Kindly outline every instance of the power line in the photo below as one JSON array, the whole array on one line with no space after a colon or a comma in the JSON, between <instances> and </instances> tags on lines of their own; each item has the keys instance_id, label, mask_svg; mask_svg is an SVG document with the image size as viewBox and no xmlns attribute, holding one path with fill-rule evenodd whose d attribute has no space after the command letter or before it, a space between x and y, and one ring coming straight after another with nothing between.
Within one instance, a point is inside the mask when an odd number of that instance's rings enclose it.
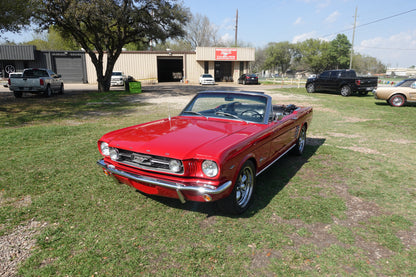
<instances>
[{"instance_id":1,"label":"power line","mask_svg":"<svg viewBox=\"0 0 416 277\"><path fill-rule=\"evenodd\" d=\"M362 27L372 24L389 19L395 17L399 16L412 12L416 11L416 7L415 9L413 9L403 12L389 16L379 19L366 23L359 25L355 26L355 28L359 28ZM346 29L345 29L341 31L337 32L322 36L322 37L326 37L341 33L355 29L354 28L354 27Z\"/></svg>"}]
</instances>

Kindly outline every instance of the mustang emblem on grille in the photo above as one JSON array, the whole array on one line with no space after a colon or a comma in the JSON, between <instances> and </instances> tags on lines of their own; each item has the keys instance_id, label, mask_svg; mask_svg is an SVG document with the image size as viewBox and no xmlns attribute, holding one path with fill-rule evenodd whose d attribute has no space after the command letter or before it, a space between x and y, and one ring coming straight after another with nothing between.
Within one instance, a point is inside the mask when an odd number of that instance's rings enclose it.
<instances>
[{"instance_id":1,"label":"mustang emblem on grille","mask_svg":"<svg viewBox=\"0 0 416 277\"><path fill-rule=\"evenodd\" d=\"M135 154L132 154L132 161L133 161L140 164L150 164L151 162L151 156L149 156L137 154L133 153Z\"/></svg>"}]
</instances>

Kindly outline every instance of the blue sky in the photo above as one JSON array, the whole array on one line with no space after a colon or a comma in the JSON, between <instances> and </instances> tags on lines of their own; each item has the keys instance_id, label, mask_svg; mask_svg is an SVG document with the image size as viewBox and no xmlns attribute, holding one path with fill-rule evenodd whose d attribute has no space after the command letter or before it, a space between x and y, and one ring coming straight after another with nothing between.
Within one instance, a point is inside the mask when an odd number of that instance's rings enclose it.
<instances>
[{"instance_id":1,"label":"blue sky","mask_svg":"<svg viewBox=\"0 0 416 277\"><path fill-rule=\"evenodd\" d=\"M416 0L263 0L259 1L253 0L211 0L207 1L193 0L183 0L184 5L190 8L193 14L197 13L207 16L213 24L218 25L220 36L234 41L234 31L236 10L238 9L238 39L255 47L262 47L271 42L278 42L283 41L296 42L311 38L329 40L335 39L337 33L343 33L352 41L355 10L357 6L357 19L354 46L354 51L363 54L375 57L390 67L407 67L416 65ZM364 25L381 19L385 19L371 24ZM398 14L413 10L414 11L399 15Z\"/></svg>"},{"instance_id":2,"label":"blue sky","mask_svg":"<svg viewBox=\"0 0 416 277\"><path fill-rule=\"evenodd\" d=\"M352 42L354 15L357 6L357 25L354 43L354 51L363 54L375 57L390 67L407 67L416 65L416 0L260 0L182 0L183 4L190 9L193 14L197 13L207 16L212 23L219 27L219 36L234 42L235 17L237 8L239 13L238 28L238 40L255 47L264 47L270 42L278 42L283 41L296 42L311 38L329 40L335 39L337 33L344 33ZM33 39L32 33L26 32L19 35L5 34L1 37L17 42L28 41Z\"/></svg>"}]
</instances>

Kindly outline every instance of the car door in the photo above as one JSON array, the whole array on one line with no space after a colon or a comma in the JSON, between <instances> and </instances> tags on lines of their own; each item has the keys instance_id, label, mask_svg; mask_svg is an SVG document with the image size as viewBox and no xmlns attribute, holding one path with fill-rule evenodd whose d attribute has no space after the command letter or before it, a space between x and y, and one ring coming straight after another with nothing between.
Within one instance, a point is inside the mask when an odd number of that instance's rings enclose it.
<instances>
[{"instance_id":1,"label":"car door","mask_svg":"<svg viewBox=\"0 0 416 277\"><path fill-rule=\"evenodd\" d=\"M293 143L296 139L296 135L298 126L296 126L296 122L298 118L297 116L292 114L284 117L280 120L276 119L276 120L270 123L272 130L273 135L270 146L271 160L275 159L284 153Z\"/></svg>"},{"instance_id":2,"label":"car door","mask_svg":"<svg viewBox=\"0 0 416 277\"><path fill-rule=\"evenodd\" d=\"M414 101L416 100L416 82L413 82L410 87L409 92L409 100Z\"/></svg>"},{"instance_id":3,"label":"car door","mask_svg":"<svg viewBox=\"0 0 416 277\"><path fill-rule=\"evenodd\" d=\"M316 81L317 85L317 90L327 90L327 88L329 84L330 71L323 71L319 76Z\"/></svg>"}]
</instances>

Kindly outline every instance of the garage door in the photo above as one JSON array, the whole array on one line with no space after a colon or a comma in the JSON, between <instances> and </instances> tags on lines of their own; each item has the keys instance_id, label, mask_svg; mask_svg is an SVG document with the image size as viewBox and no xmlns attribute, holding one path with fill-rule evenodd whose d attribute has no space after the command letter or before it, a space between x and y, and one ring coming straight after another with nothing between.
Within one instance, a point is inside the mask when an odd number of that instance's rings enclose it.
<instances>
[{"instance_id":1,"label":"garage door","mask_svg":"<svg viewBox=\"0 0 416 277\"><path fill-rule=\"evenodd\" d=\"M59 74L61 74L64 81L64 83L83 83L83 71L82 60L80 56L67 56L63 57L58 56L54 57L55 61L56 71Z\"/></svg>"},{"instance_id":2,"label":"garage door","mask_svg":"<svg viewBox=\"0 0 416 277\"><path fill-rule=\"evenodd\" d=\"M183 75L183 61L182 57L178 58L179 57L158 57L157 63L158 71L158 82L178 82L182 79Z\"/></svg>"}]
</instances>

